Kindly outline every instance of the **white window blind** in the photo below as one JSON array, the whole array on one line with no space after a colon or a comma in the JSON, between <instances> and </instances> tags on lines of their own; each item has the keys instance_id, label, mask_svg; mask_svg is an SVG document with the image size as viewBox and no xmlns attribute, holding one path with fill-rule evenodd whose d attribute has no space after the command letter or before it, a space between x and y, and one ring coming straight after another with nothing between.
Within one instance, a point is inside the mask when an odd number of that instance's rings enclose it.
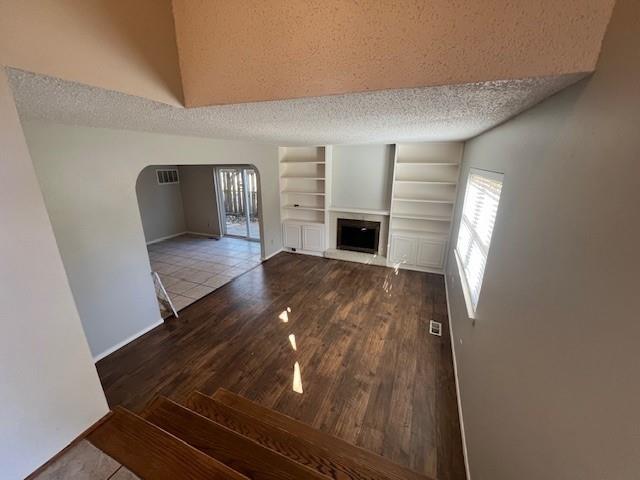
<instances>
[{"instance_id":1,"label":"white window blind","mask_svg":"<svg viewBox=\"0 0 640 480\"><path fill-rule=\"evenodd\" d=\"M463 281L467 303L471 317L475 314L480 292L491 240L497 214L504 174L472 169L468 177L456 247L456 256Z\"/></svg>"}]
</instances>

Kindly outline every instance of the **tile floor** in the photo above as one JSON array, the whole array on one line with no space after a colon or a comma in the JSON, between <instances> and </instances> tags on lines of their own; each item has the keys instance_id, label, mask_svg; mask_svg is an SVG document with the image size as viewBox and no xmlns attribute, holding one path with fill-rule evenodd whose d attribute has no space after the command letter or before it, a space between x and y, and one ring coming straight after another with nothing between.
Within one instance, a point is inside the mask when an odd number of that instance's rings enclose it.
<instances>
[{"instance_id":1,"label":"tile floor","mask_svg":"<svg viewBox=\"0 0 640 480\"><path fill-rule=\"evenodd\" d=\"M82 440L71 448L51 464L43 471L35 477L35 480L64 480L68 479L81 480L141 480L126 468L94 446L86 440Z\"/></svg>"},{"instance_id":2,"label":"tile floor","mask_svg":"<svg viewBox=\"0 0 640 480\"><path fill-rule=\"evenodd\" d=\"M261 263L260 243L226 236L219 240L200 236L184 235L149 245L148 248L152 269L158 273L175 307L178 311Z\"/></svg>"}]
</instances>

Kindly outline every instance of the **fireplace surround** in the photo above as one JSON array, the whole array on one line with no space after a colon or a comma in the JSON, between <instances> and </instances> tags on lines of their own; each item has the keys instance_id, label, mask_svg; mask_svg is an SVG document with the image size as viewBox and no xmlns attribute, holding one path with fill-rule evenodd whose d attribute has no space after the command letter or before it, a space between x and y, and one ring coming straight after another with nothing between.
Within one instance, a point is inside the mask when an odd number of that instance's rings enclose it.
<instances>
[{"instance_id":1,"label":"fireplace surround","mask_svg":"<svg viewBox=\"0 0 640 480\"><path fill-rule=\"evenodd\" d=\"M381 222L359 220L342 218L337 218L337 249L346 250L374 254L378 253L379 242Z\"/></svg>"}]
</instances>

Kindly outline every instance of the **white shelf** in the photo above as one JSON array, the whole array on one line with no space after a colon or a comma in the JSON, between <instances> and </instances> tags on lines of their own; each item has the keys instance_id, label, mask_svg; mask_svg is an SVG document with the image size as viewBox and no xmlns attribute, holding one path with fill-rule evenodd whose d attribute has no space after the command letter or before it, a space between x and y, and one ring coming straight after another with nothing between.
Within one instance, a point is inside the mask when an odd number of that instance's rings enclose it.
<instances>
[{"instance_id":1,"label":"white shelf","mask_svg":"<svg viewBox=\"0 0 640 480\"><path fill-rule=\"evenodd\" d=\"M319 196L324 196L327 195L323 192L310 192L300 191L286 190L282 190L281 193L286 194L304 195Z\"/></svg>"},{"instance_id":2,"label":"white shelf","mask_svg":"<svg viewBox=\"0 0 640 480\"><path fill-rule=\"evenodd\" d=\"M325 177L312 177L304 176L282 175L281 178L289 180L289 179L310 180L321 181L325 181Z\"/></svg>"},{"instance_id":3,"label":"white shelf","mask_svg":"<svg viewBox=\"0 0 640 480\"><path fill-rule=\"evenodd\" d=\"M290 160L282 160L281 163L284 164L323 164L327 163L325 161L311 160L299 159L301 160L294 160L288 159Z\"/></svg>"},{"instance_id":4,"label":"white shelf","mask_svg":"<svg viewBox=\"0 0 640 480\"><path fill-rule=\"evenodd\" d=\"M441 232L433 231L422 229L400 228L391 228L391 234L424 236L425 235L434 236L440 238L448 238L448 232Z\"/></svg>"},{"instance_id":5,"label":"white shelf","mask_svg":"<svg viewBox=\"0 0 640 480\"><path fill-rule=\"evenodd\" d=\"M449 162L426 162L418 160L408 160L404 161L402 160L398 160L398 165L410 165L433 166L459 166L459 163Z\"/></svg>"},{"instance_id":6,"label":"white shelf","mask_svg":"<svg viewBox=\"0 0 640 480\"><path fill-rule=\"evenodd\" d=\"M397 180L396 178L395 182L401 184L414 184L437 185L445 185L456 186L457 182L439 181L435 181L413 180Z\"/></svg>"},{"instance_id":7,"label":"white shelf","mask_svg":"<svg viewBox=\"0 0 640 480\"><path fill-rule=\"evenodd\" d=\"M287 209L298 210L315 211L324 212L324 208L318 207L306 206L302 205L298 206L292 205L284 205L283 208Z\"/></svg>"},{"instance_id":8,"label":"white shelf","mask_svg":"<svg viewBox=\"0 0 640 480\"><path fill-rule=\"evenodd\" d=\"M435 200L429 199L407 198L401 198L397 197L392 200L398 202L409 202L420 203L443 204L454 204L454 200Z\"/></svg>"},{"instance_id":9,"label":"white shelf","mask_svg":"<svg viewBox=\"0 0 640 480\"><path fill-rule=\"evenodd\" d=\"M392 213L392 218L400 219L415 220L423 220L434 221L449 222L451 221L451 217L438 216L420 215L398 214Z\"/></svg>"},{"instance_id":10,"label":"white shelf","mask_svg":"<svg viewBox=\"0 0 640 480\"><path fill-rule=\"evenodd\" d=\"M367 214L387 216L391 214L389 210L361 209L348 207L329 207L329 211L360 214Z\"/></svg>"},{"instance_id":11,"label":"white shelf","mask_svg":"<svg viewBox=\"0 0 640 480\"><path fill-rule=\"evenodd\" d=\"M324 225L324 221L311 221L303 219L299 219L290 217L286 217L282 219L283 222L294 223L305 224L309 224Z\"/></svg>"}]
</instances>

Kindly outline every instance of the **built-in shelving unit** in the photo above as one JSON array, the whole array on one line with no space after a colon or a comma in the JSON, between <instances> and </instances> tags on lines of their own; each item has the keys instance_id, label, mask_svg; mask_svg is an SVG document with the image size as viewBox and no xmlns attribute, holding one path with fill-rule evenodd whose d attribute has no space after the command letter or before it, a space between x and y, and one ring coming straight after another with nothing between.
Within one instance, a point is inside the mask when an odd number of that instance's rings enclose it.
<instances>
[{"instance_id":1,"label":"built-in shelving unit","mask_svg":"<svg viewBox=\"0 0 640 480\"><path fill-rule=\"evenodd\" d=\"M326 198L330 188L327 184L330 171L330 159L331 147L319 146L310 147L281 147L279 151L280 193L284 246L289 250L320 255L324 251L327 233L325 228L327 212Z\"/></svg>"},{"instance_id":2,"label":"built-in shelving unit","mask_svg":"<svg viewBox=\"0 0 640 480\"><path fill-rule=\"evenodd\" d=\"M287 250L346 260L442 273L452 225L463 143L408 143L404 144L371 146L348 146L280 147L279 152L281 210L284 245ZM338 217L381 222L379 254L374 255L336 249L336 224Z\"/></svg>"},{"instance_id":3,"label":"built-in shelving unit","mask_svg":"<svg viewBox=\"0 0 640 480\"><path fill-rule=\"evenodd\" d=\"M444 264L444 258L449 239L457 190L459 170L463 147L461 143L412 143L396 145L393 179L388 256L390 263L405 268L433 271L442 271Z\"/></svg>"},{"instance_id":4,"label":"built-in shelving unit","mask_svg":"<svg viewBox=\"0 0 640 480\"><path fill-rule=\"evenodd\" d=\"M324 223L325 203L326 163L324 147L281 147L280 152L280 185L282 210L281 215L283 221L294 221L320 223Z\"/></svg>"}]
</instances>

